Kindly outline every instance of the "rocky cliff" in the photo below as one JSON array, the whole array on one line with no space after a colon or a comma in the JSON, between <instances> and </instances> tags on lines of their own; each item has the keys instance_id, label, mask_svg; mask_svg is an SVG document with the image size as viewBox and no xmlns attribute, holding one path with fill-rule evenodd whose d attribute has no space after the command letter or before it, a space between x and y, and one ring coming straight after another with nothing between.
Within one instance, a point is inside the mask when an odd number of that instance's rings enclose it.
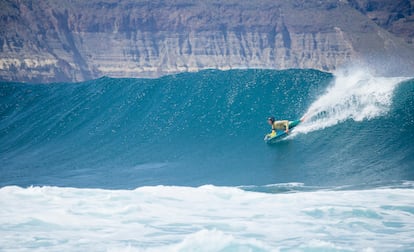
<instances>
[{"instance_id":1,"label":"rocky cliff","mask_svg":"<svg viewBox=\"0 0 414 252\"><path fill-rule=\"evenodd\" d=\"M313 0L264 0L258 1L216 0L204 1L200 0L146 1L120 0L62 0L2 0L0 6L0 80L35 82L78 81L99 77L104 75L114 77L152 77L184 71L195 71L208 68L226 69L239 68L270 68L274 69L297 68L312 68L330 71L348 64L382 65L379 69L396 74L407 74L414 69L414 48L412 44L412 28L406 4L402 8L406 16L398 27L405 27L402 31L379 21L387 13L392 13L389 6L376 5L377 9L370 7L368 0L329 0L325 1Z\"/></svg>"},{"instance_id":2,"label":"rocky cliff","mask_svg":"<svg viewBox=\"0 0 414 252\"><path fill-rule=\"evenodd\" d=\"M385 29L395 35L404 39L407 43L412 44L414 43L414 0L350 0L350 4L377 24L381 27Z\"/></svg>"}]
</instances>

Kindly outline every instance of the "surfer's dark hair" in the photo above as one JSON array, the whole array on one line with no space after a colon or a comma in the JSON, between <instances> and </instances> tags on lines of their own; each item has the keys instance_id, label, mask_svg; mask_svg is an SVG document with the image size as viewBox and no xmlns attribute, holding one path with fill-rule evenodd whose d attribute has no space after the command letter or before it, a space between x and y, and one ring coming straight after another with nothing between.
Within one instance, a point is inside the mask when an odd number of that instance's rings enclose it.
<instances>
[{"instance_id":1,"label":"surfer's dark hair","mask_svg":"<svg viewBox=\"0 0 414 252\"><path fill-rule=\"evenodd\" d=\"M269 120L273 123L275 120L276 119L272 116L273 117L269 117L268 120Z\"/></svg>"}]
</instances>

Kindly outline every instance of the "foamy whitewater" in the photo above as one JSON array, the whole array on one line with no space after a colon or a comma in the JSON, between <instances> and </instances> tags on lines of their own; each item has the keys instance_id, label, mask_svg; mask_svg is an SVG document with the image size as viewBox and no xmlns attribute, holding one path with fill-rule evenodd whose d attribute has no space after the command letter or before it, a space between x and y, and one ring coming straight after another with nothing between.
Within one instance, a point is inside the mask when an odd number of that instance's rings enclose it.
<instances>
[{"instance_id":1,"label":"foamy whitewater","mask_svg":"<svg viewBox=\"0 0 414 252\"><path fill-rule=\"evenodd\" d=\"M133 190L105 190L44 187L29 188L7 187L0 189L0 222L1 232L0 243L3 251L408 251L414 247L414 205L414 190L411 184L407 183L398 188L381 188L369 190L327 190L278 194L248 192L237 188L204 186L198 188L182 187L144 187Z\"/></svg>"},{"instance_id":2,"label":"foamy whitewater","mask_svg":"<svg viewBox=\"0 0 414 252\"><path fill-rule=\"evenodd\" d=\"M392 103L393 90L402 82L411 78L399 77L378 77L374 76L367 71L360 70L354 71L338 71L335 76L335 80L325 93L314 102L309 108L304 116L306 122L296 129L296 133L305 133L326 128L348 120L360 121L365 120L369 120L386 114L389 110Z\"/></svg>"},{"instance_id":3,"label":"foamy whitewater","mask_svg":"<svg viewBox=\"0 0 414 252\"><path fill-rule=\"evenodd\" d=\"M265 251L414 251L414 79L377 77L362 71L332 74L311 70L293 70L281 71L248 69L221 72L212 70L169 76L158 79L119 79L105 78L77 84L34 85L13 83L0 83L0 251ZM266 145L262 139L270 129L265 120L270 114L282 119L295 120L305 115L306 121L293 130L293 135L274 145Z\"/></svg>"}]
</instances>

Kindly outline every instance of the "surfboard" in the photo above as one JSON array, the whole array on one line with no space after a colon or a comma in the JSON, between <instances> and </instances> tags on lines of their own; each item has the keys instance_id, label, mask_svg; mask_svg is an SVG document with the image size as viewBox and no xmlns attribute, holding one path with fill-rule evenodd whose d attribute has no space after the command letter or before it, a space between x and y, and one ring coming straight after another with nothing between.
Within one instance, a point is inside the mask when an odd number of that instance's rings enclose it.
<instances>
[{"instance_id":1,"label":"surfboard","mask_svg":"<svg viewBox=\"0 0 414 252\"><path fill-rule=\"evenodd\" d=\"M302 122L301 120L295 120L293 121L289 121L289 133L284 132L286 131L279 130L275 131L277 132L276 136L272 137L269 137L265 136L264 141L268 144L272 144L277 142L283 139L288 136L291 132L293 128L294 128Z\"/></svg>"}]
</instances>

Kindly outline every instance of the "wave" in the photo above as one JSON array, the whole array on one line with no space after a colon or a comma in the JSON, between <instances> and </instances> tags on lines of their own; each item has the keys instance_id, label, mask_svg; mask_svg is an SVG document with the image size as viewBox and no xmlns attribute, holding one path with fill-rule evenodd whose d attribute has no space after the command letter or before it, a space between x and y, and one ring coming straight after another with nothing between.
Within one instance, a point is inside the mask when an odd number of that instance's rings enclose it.
<instances>
[{"instance_id":1,"label":"wave","mask_svg":"<svg viewBox=\"0 0 414 252\"><path fill-rule=\"evenodd\" d=\"M373 187L383 183L405 180L414 180L413 120L414 116L414 81L403 78L379 78L360 72L334 75L313 70L243 70L221 71L212 70L168 76L157 79L118 79L104 78L77 84L34 85L11 83L0 83L0 186L13 185L25 186L36 185L130 189L147 185L168 185L197 186L208 184L229 186L278 184L295 181L317 187L369 184ZM295 130L300 133L273 146L265 145L262 137L270 131L265 119L271 114L280 119L296 119L305 114L309 119Z\"/></svg>"}]
</instances>

